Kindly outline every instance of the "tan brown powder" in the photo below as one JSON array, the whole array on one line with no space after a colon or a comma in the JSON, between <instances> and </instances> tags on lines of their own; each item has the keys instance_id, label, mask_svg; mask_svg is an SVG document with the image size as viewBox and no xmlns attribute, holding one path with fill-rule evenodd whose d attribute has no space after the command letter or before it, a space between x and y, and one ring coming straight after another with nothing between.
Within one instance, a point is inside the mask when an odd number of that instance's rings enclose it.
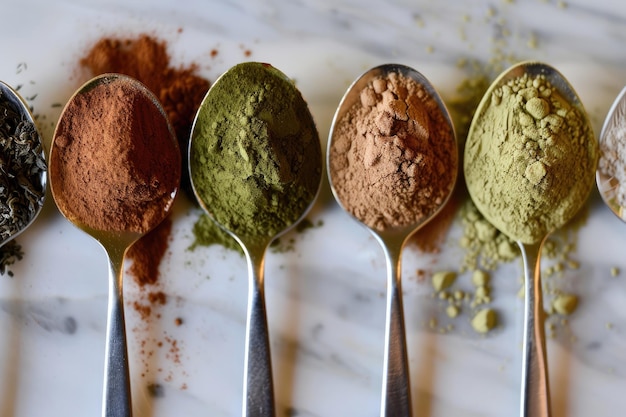
<instances>
[{"instance_id":1,"label":"tan brown powder","mask_svg":"<svg viewBox=\"0 0 626 417\"><path fill-rule=\"evenodd\" d=\"M393 227L404 226L420 222L436 211L449 194L455 182L457 157L454 134L439 110L438 104L421 85L397 71L375 79L361 91L360 101L353 105L343 117L337 121L329 154L329 164L331 179L340 202L353 215L370 227L380 231Z\"/></svg>"}]
</instances>

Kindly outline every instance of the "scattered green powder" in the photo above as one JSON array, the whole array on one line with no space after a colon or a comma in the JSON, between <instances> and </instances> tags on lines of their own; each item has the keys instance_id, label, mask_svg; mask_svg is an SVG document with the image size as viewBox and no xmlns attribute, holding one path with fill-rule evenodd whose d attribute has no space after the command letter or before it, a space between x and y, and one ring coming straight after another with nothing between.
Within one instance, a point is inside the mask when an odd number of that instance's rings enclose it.
<instances>
[{"instance_id":1,"label":"scattered green powder","mask_svg":"<svg viewBox=\"0 0 626 417\"><path fill-rule=\"evenodd\" d=\"M474 286L479 287L483 287L489 285L490 281L490 275L486 272L482 270L475 270L472 274L472 282Z\"/></svg>"},{"instance_id":2,"label":"scattered green powder","mask_svg":"<svg viewBox=\"0 0 626 417\"><path fill-rule=\"evenodd\" d=\"M190 248L192 251L198 246L208 246L216 244L223 246L228 249L236 250L243 256L243 251L241 247L234 238L215 223L208 215L203 213L200 216L195 223L193 227L194 241Z\"/></svg>"},{"instance_id":3,"label":"scattered green powder","mask_svg":"<svg viewBox=\"0 0 626 417\"><path fill-rule=\"evenodd\" d=\"M472 328L478 333L485 334L492 330L496 326L498 321L496 312L490 308L485 308L478 311L474 316L471 321Z\"/></svg>"},{"instance_id":4,"label":"scattered green powder","mask_svg":"<svg viewBox=\"0 0 626 417\"><path fill-rule=\"evenodd\" d=\"M612 277L615 277L619 275L620 271L618 267L612 267L610 271Z\"/></svg>"},{"instance_id":5,"label":"scattered green powder","mask_svg":"<svg viewBox=\"0 0 626 417\"><path fill-rule=\"evenodd\" d=\"M483 113L475 119L465 148L464 171L466 182L473 201L486 218L495 226L514 240L529 244L538 242L550 232L562 226L575 215L586 200L594 184L598 155L598 145L583 110L569 104L561 94L541 75L533 76L524 74L493 90L488 97Z\"/></svg>"},{"instance_id":6,"label":"scattered green powder","mask_svg":"<svg viewBox=\"0 0 626 417\"><path fill-rule=\"evenodd\" d=\"M228 249L237 251L240 255L244 255L242 248L234 238L215 223L208 215L203 213L197 220L192 229L194 237L194 241L188 249L193 250L200 246L220 245ZM270 250L275 253L284 253L295 249L295 243L294 239L288 239L291 244L285 244L284 239L276 238L270 246ZM314 223L306 217L293 228L299 234L304 233L311 229L323 226L322 219Z\"/></svg>"},{"instance_id":7,"label":"scattered green powder","mask_svg":"<svg viewBox=\"0 0 626 417\"><path fill-rule=\"evenodd\" d=\"M473 290L465 293L465 297L462 303L449 296L449 291L453 291L454 284L446 290L437 293L439 299L444 302L446 315L453 319L462 317L461 312L466 309L470 312L493 301L494 294L491 290L489 272L497 270L502 264L511 262L519 258L520 254L517 244L490 224L482 215L467 195L465 190L460 190L459 194L462 201L456 215L456 220L461 224L462 234L459 243L463 250L463 258L459 267L457 282L462 285L465 273L469 273L470 280L474 286ZM457 86L457 94L447 100L454 121L458 139L462 145L465 141L475 109L490 85L490 79L494 77L502 65L504 54L487 63L459 59L458 66L468 71L468 76ZM579 262L570 257L576 253L578 231L586 222L589 212L589 208L587 204L568 224L551 234L543 245L542 258L545 265L542 271L544 295L550 303L560 292L559 288L562 283L549 278L561 276L568 270L574 270L580 267ZM524 288L522 284L517 297L524 298ZM549 323L556 328L556 323ZM565 323L561 319L558 324ZM555 267L558 263L562 267Z\"/></svg>"},{"instance_id":8,"label":"scattered green powder","mask_svg":"<svg viewBox=\"0 0 626 417\"><path fill-rule=\"evenodd\" d=\"M555 313L565 316L572 314L576 309L578 305L578 297L573 294L560 294L554 298L552 302L552 307Z\"/></svg>"},{"instance_id":9,"label":"scattered green powder","mask_svg":"<svg viewBox=\"0 0 626 417\"><path fill-rule=\"evenodd\" d=\"M500 264L510 262L519 257L519 249L515 243L503 233L498 230L482 216L472 201L468 199L462 205L459 212L460 222L463 229L463 234L460 241L460 245L464 250L464 257L461 264L460 272L473 271L479 268L483 268L487 270L495 270Z\"/></svg>"},{"instance_id":10,"label":"scattered green powder","mask_svg":"<svg viewBox=\"0 0 626 417\"><path fill-rule=\"evenodd\" d=\"M306 210L317 193L322 173L321 149L317 130L306 103L292 82L270 65L246 61L233 67L215 82L200 109L194 129L190 157L193 184L196 192L216 220L237 235L263 240L274 236L294 223Z\"/></svg>"},{"instance_id":11,"label":"scattered green powder","mask_svg":"<svg viewBox=\"0 0 626 417\"><path fill-rule=\"evenodd\" d=\"M432 279L432 284L435 291L440 292L448 288L453 284L456 279L456 273L452 271L440 271L433 274Z\"/></svg>"},{"instance_id":12,"label":"scattered green powder","mask_svg":"<svg viewBox=\"0 0 626 417\"><path fill-rule=\"evenodd\" d=\"M446 314L449 316L447 317L453 318L457 317L459 313L459 307L455 306L457 305L449 304L446 309Z\"/></svg>"}]
</instances>

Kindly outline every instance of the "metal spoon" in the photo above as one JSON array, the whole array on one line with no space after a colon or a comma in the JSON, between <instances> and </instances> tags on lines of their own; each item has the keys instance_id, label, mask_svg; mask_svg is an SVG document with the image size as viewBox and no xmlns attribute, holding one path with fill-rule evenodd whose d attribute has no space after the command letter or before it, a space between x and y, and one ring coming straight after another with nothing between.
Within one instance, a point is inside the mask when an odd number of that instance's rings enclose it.
<instances>
[{"instance_id":1,"label":"metal spoon","mask_svg":"<svg viewBox=\"0 0 626 417\"><path fill-rule=\"evenodd\" d=\"M620 205L616 197L616 190L620 185L616 178L605 173L598 169L596 173L596 180L598 189L603 200L613 213L626 223L626 207ZM609 111L602 128L599 139L601 145L607 141L609 135L613 135L616 128L623 127L626 121L626 88L625 86L616 98ZM600 157L602 162L602 154Z\"/></svg>"},{"instance_id":2,"label":"metal spoon","mask_svg":"<svg viewBox=\"0 0 626 417\"><path fill-rule=\"evenodd\" d=\"M123 268L124 254L131 244L148 232L141 233L128 231L120 232L94 229L83 224L77 220L71 210L64 210L59 206L61 213L74 225L95 239L106 252L108 259L109 275L107 321L102 412L102 417L132 417L132 406L123 299ZM156 111L167 120L167 116L158 100L145 86L134 79L120 74L106 74L93 78L78 89L69 101L61 115L61 120L65 115L65 110L76 97L101 85L107 83L123 82L131 85L139 92L146 95L153 103ZM50 183L53 198L57 201L61 196L62 189L57 190L55 186L60 180L54 176L53 164L55 161L53 156L57 148L56 140L58 136L58 129L54 135L50 151ZM178 190L178 186L169 193L170 197L159 212L161 219L156 219L151 226L156 227L167 215L172 206ZM175 135L168 121L170 136L177 149L178 145Z\"/></svg>"},{"instance_id":3,"label":"metal spoon","mask_svg":"<svg viewBox=\"0 0 626 417\"><path fill-rule=\"evenodd\" d=\"M355 80L345 93L335 113L330 130L327 155L327 165L332 193L341 207L371 232L383 249L387 267L387 288L385 338L381 407L380 417L406 417L412 415L411 401L410 378L402 301L401 278L401 256L404 245L410 236L433 218L447 202L454 188L454 183L450 184L449 194L436 210L426 215L420 223L379 231L366 225L362 220L348 212L336 190L336 182L330 165L330 157L336 124L352 106L359 101L361 90L376 78L392 73L399 73L414 80L421 85L436 102L454 137L454 128L449 114L441 98L429 81L419 72L409 67L395 64L386 64L370 69ZM458 163L455 158L455 165L448 167L456 180Z\"/></svg>"},{"instance_id":4,"label":"metal spoon","mask_svg":"<svg viewBox=\"0 0 626 417\"><path fill-rule=\"evenodd\" d=\"M291 224L274 236L250 236L230 230L218 221L212 213L212 205L220 203L205 200L199 190L198 184L204 170L212 168L197 161L199 137L202 133L202 127L198 120L201 113L210 105L208 101L212 94L218 94L221 82L228 76L231 69L225 73L214 82L204 99L196 115L189 145L189 169L192 189L201 207L216 224L232 236L240 245L246 256L249 278L246 335L245 341L244 378L242 414L245 417L272 417L276 416L275 407L270 346L264 292L264 261L266 249L275 238L285 233L302 220L313 205L321 184L321 149L318 169L319 177L317 190L306 208L291 220ZM289 88L295 88L290 80L276 69L266 64L254 63L246 63L238 65L262 65L272 69L273 76L283 78L288 81ZM213 187L223 187L225 184L213 183ZM313 155L302 155L310 159Z\"/></svg>"},{"instance_id":5,"label":"metal spoon","mask_svg":"<svg viewBox=\"0 0 626 417\"><path fill-rule=\"evenodd\" d=\"M548 235L555 230L551 230L537 242L527 243L517 240L523 258L524 270L525 305L523 339L523 354L520 417L550 417L550 399L544 323L545 315L542 296L540 255L542 247ZM591 125L579 98L573 88L559 72L550 66L539 62L522 62L512 67L499 76L492 84L484 95L476 111L468 134L467 143L478 143L472 138L481 127L478 121L487 108L491 103L492 92L505 84L510 80L515 79L525 74L532 76L544 75L547 80L564 98L567 102L579 110L586 124ZM483 215L489 220L489 207L482 207L473 195L473 189L469 187L470 195ZM467 176L468 167L473 162L466 152L464 167ZM562 226L571 219L567 218L556 229ZM506 234L512 236L508 230L500 230Z\"/></svg>"},{"instance_id":6,"label":"metal spoon","mask_svg":"<svg viewBox=\"0 0 626 417\"><path fill-rule=\"evenodd\" d=\"M44 202L47 179L44 147L40 135L36 130L35 134L37 142L32 147L39 150L38 154L41 160L38 183L41 191L41 196L38 200L35 207L35 211L31 213L28 223L17 230L11 230L9 235L5 236L0 242L0 248L15 238L30 226L35 220L41 211ZM21 117L21 119L35 126L34 119L28 106L21 96L10 86L0 80L0 99L10 105ZM24 208L19 206L18 209Z\"/></svg>"}]
</instances>

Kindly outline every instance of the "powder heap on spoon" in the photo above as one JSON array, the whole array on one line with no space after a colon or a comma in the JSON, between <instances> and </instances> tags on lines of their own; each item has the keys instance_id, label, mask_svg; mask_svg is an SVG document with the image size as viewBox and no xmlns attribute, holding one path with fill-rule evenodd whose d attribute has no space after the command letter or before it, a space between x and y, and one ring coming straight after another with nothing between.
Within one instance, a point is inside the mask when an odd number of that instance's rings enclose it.
<instances>
[{"instance_id":1,"label":"powder heap on spoon","mask_svg":"<svg viewBox=\"0 0 626 417\"><path fill-rule=\"evenodd\" d=\"M452 130L437 107L437 103L420 84L409 78L396 73L391 73L386 77L378 77L360 91L360 101L351 107L335 125L329 163L335 191L342 204L350 213L370 227L380 231L390 228L419 223L437 211L448 196L455 183L456 149Z\"/></svg>"}]
</instances>

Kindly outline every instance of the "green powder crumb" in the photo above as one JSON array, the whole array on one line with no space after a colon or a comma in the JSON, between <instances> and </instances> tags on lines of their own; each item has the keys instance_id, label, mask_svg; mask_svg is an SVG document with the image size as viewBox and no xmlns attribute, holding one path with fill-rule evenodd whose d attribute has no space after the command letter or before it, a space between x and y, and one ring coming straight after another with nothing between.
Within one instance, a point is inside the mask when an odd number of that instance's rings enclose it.
<instances>
[{"instance_id":1,"label":"green powder crumb","mask_svg":"<svg viewBox=\"0 0 626 417\"><path fill-rule=\"evenodd\" d=\"M472 282L474 286L479 287L483 287L489 284L490 282L490 275L486 272L482 270L475 270L472 274Z\"/></svg>"},{"instance_id":2,"label":"green powder crumb","mask_svg":"<svg viewBox=\"0 0 626 417\"><path fill-rule=\"evenodd\" d=\"M481 286L476 288L476 290L474 294L474 299L472 302L472 306L477 306L483 304L487 304L491 302L490 290L489 287L485 286Z\"/></svg>"},{"instance_id":3,"label":"green powder crumb","mask_svg":"<svg viewBox=\"0 0 626 417\"><path fill-rule=\"evenodd\" d=\"M310 229L321 227L324 225L323 220L319 220L315 223L308 218L303 218L295 227L296 232L301 233L302 233Z\"/></svg>"},{"instance_id":4,"label":"green powder crumb","mask_svg":"<svg viewBox=\"0 0 626 417\"><path fill-rule=\"evenodd\" d=\"M471 321L472 328L478 333L485 334L492 330L497 324L497 314L493 309L489 308L485 308L478 311L474 316Z\"/></svg>"},{"instance_id":5,"label":"green powder crumb","mask_svg":"<svg viewBox=\"0 0 626 417\"><path fill-rule=\"evenodd\" d=\"M455 305L448 305L446 309L446 315L447 313L448 317L453 318L457 317L459 313L460 312L458 307Z\"/></svg>"},{"instance_id":6,"label":"green powder crumb","mask_svg":"<svg viewBox=\"0 0 626 417\"><path fill-rule=\"evenodd\" d=\"M430 328L433 329L435 329L437 327L438 323L437 319L435 318L431 318L428 323Z\"/></svg>"},{"instance_id":7,"label":"green powder crumb","mask_svg":"<svg viewBox=\"0 0 626 417\"><path fill-rule=\"evenodd\" d=\"M207 214L203 213L198 218L193 227L194 242L189 249L192 250L199 246L203 246L220 245L228 249L235 250L243 256L244 254L242 249L238 242L227 232L217 225Z\"/></svg>"},{"instance_id":8,"label":"green powder crumb","mask_svg":"<svg viewBox=\"0 0 626 417\"><path fill-rule=\"evenodd\" d=\"M552 306L555 312L560 315L567 316L572 314L576 309L578 305L578 296L571 294L559 294L554 298L552 302Z\"/></svg>"},{"instance_id":9,"label":"green powder crumb","mask_svg":"<svg viewBox=\"0 0 626 417\"><path fill-rule=\"evenodd\" d=\"M610 271L612 277L617 277L619 275L620 271L621 270L617 267L612 267Z\"/></svg>"},{"instance_id":10,"label":"green powder crumb","mask_svg":"<svg viewBox=\"0 0 626 417\"><path fill-rule=\"evenodd\" d=\"M435 291L440 292L445 289L451 286L455 281L457 276L456 272L452 271L440 271L433 274L432 279L432 284Z\"/></svg>"},{"instance_id":11,"label":"green powder crumb","mask_svg":"<svg viewBox=\"0 0 626 417\"><path fill-rule=\"evenodd\" d=\"M500 232L494 227L481 215L476 207L469 198L461 206L459 213L460 220L463 233L459 243L464 250L464 257L461 264L460 271L476 270L481 269L492 271L496 269L500 264L510 262L519 257L519 250L515 242L511 241L506 235Z\"/></svg>"},{"instance_id":12,"label":"green powder crumb","mask_svg":"<svg viewBox=\"0 0 626 417\"><path fill-rule=\"evenodd\" d=\"M291 252L295 250L295 238L284 239L286 238L277 238L272 241L269 248L272 253L284 253Z\"/></svg>"}]
</instances>

